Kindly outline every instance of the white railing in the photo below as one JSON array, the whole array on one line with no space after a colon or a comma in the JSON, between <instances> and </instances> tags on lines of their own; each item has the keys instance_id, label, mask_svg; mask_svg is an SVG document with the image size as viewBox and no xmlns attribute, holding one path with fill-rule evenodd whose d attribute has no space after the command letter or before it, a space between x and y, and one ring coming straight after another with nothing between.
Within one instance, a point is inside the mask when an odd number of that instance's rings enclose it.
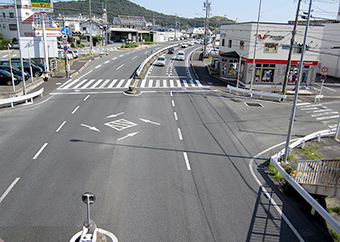
<instances>
[{"instance_id":1,"label":"white railing","mask_svg":"<svg viewBox=\"0 0 340 242\"><path fill-rule=\"evenodd\" d=\"M264 96L279 98L279 100L286 99L287 97L287 95L275 93L264 92L260 91L256 91L247 89L239 88L228 85L227 87L229 90L230 93L232 89L233 90L237 92L247 93L250 94L259 95L261 99Z\"/></svg>"},{"instance_id":2,"label":"white railing","mask_svg":"<svg viewBox=\"0 0 340 242\"><path fill-rule=\"evenodd\" d=\"M33 93L28 94L16 97L9 98L5 99L0 99L0 105L9 104L11 104L12 109L14 105L14 103L30 100L32 104L33 102L33 98L40 95L40 96L44 96L43 95L44 88L40 89L40 90Z\"/></svg>"},{"instance_id":3,"label":"white railing","mask_svg":"<svg viewBox=\"0 0 340 242\"><path fill-rule=\"evenodd\" d=\"M332 217L313 197L298 183L283 169L279 160L285 153L285 148L279 152L271 157L271 163L279 172L290 185L313 207L331 226L335 229L337 233L340 233L340 226L339 222ZM335 128L330 130L325 130L314 133L301 138L294 142L289 146L289 150L290 150L309 140L315 139L324 136L331 136L335 134Z\"/></svg>"},{"instance_id":4,"label":"white railing","mask_svg":"<svg viewBox=\"0 0 340 242\"><path fill-rule=\"evenodd\" d=\"M171 45L163 48L159 50L152 54L142 62L136 71L136 76L139 76L142 71L144 67L152 58L168 48L177 46L179 44L173 44L175 45Z\"/></svg>"}]
</instances>

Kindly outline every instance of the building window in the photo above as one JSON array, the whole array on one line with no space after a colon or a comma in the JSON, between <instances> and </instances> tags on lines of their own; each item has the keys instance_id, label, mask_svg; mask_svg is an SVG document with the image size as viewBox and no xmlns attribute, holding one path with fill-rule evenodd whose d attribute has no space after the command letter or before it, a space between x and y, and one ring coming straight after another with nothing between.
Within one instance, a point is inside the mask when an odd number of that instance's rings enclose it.
<instances>
[{"instance_id":1,"label":"building window","mask_svg":"<svg viewBox=\"0 0 340 242\"><path fill-rule=\"evenodd\" d=\"M222 46L225 46L225 39L222 39Z\"/></svg>"},{"instance_id":2,"label":"building window","mask_svg":"<svg viewBox=\"0 0 340 242\"><path fill-rule=\"evenodd\" d=\"M17 25L15 24L9 24L9 30L17 31Z\"/></svg>"},{"instance_id":3,"label":"building window","mask_svg":"<svg viewBox=\"0 0 340 242\"><path fill-rule=\"evenodd\" d=\"M6 18L6 14L4 12L3 14L3 18Z\"/></svg>"},{"instance_id":4,"label":"building window","mask_svg":"<svg viewBox=\"0 0 340 242\"><path fill-rule=\"evenodd\" d=\"M255 81L256 82L273 82L274 74L274 73L276 66L275 64L256 64Z\"/></svg>"},{"instance_id":5,"label":"building window","mask_svg":"<svg viewBox=\"0 0 340 242\"><path fill-rule=\"evenodd\" d=\"M240 50L244 50L244 41L240 41L240 48L239 46Z\"/></svg>"},{"instance_id":6,"label":"building window","mask_svg":"<svg viewBox=\"0 0 340 242\"><path fill-rule=\"evenodd\" d=\"M10 13L10 18L14 18L14 13Z\"/></svg>"},{"instance_id":7,"label":"building window","mask_svg":"<svg viewBox=\"0 0 340 242\"><path fill-rule=\"evenodd\" d=\"M232 46L232 40L229 40L228 43L228 47L231 48Z\"/></svg>"}]
</instances>

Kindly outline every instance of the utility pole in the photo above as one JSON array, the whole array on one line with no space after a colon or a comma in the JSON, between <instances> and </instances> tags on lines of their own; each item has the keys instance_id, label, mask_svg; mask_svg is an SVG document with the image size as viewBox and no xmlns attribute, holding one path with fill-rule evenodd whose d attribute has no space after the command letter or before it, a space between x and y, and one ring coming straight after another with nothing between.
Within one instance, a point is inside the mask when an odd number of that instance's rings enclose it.
<instances>
[{"instance_id":1,"label":"utility pole","mask_svg":"<svg viewBox=\"0 0 340 242\"><path fill-rule=\"evenodd\" d=\"M90 29L90 55L92 55L92 23L91 8L91 0L89 0L89 13Z\"/></svg>"},{"instance_id":2,"label":"utility pole","mask_svg":"<svg viewBox=\"0 0 340 242\"><path fill-rule=\"evenodd\" d=\"M289 76L291 64L291 61L293 46L295 42L295 37L298 20L299 12L300 10L301 0L299 0L298 3L295 19L294 27L292 33L292 37L291 39L289 52L288 57L287 65L286 70L286 74L284 78L283 86L282 91L283 94L286 94L286 90Z\"/></svg>"},{"instance_id":3,"label":"utility pole","mask_svg":"<svg viewBox=\"0 0 340 242\"><path fill-rule=\"evenodd\" d=\"M305 30L303 43L301 55L299 68L298 75L298 79L296 84L295 93L293 104L292 111L288 133L285 148L284 161L286 164L290 150L289 144L290 144L292 129L293 131L293 127L296 111L296 107L298 95L299 87L301 82L302 76L303 65L304 55L306 48L306 42L309 25L311 12L312 0L310 0L309 8Z\"/></svg>"},{"instance_id":4,"label":"utility pole","mask_svg":"<svg viewBox=\"0 0 340 242\"><path fill-rule=\"evenodd\" d=\"M19 46L20 60L22 76L23 90L23 95L26 95L26 86L24 72L24 68L22 56L22 47L20 41L20 32L19 21L19 17L17 9L17 2L18 1L14 0L15 10L16 19L17 29L17 34Z\"/></svg>"},{"instance_id":5,"label":"utility pole","mask_svg":"<svg viewBox=\"0 0 340 242\"><path fill-rule=\"evenodd\" d=\"M177 14L175 14L175 37L174 41L177 41Z\"/></svg>"},{"instance_id":6,"label":"utility pole","mask_svg":"<svg viewBox=\"0 0 340 242\"><path fill-rule=\"evenodd\" d=\"M42 29L43 33L43 38L44 54L44 70L45 72L49 72L48 54L48 50L46 40L46 31L45 24L46 14L43 12L41 12Z\"/></svg>"},{"instance_id":7,"label":"utility pole","mask_svg":"<svg viewBox=\"0 0 340 242\"><path fill-rule=\"evenodd\" d=\"M255 63L256 55L256 50L258 38L259 20L260 22L261 8L262 0L260 0L259 5L258 17L256 30L255 39L254 48L253 59L252 70L250 86L250 90L252 90L253 83L255 75L256 69L256 61Z\"/></svg>"},{"instance_id":8,"label":"utility pole","mask_svg":"<svg viewBox=\"0 0 340 242\"><path fill-rule=\"evenodd\" d=\"M207 30L208 26L209 22L208 24L208 20L210 13L211 3L207 0L205 0L207 1L203 3L204 5L205 11L206 9L205 25L204 39L203 54L203 60L206 52L207 40Z\"/></svg>"}]
</instances>

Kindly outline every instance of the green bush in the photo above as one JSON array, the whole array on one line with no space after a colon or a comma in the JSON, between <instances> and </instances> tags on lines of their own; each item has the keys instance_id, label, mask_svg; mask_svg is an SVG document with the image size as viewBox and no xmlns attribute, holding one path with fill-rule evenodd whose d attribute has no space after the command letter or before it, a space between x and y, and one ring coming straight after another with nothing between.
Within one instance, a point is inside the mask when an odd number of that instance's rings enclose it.
<instances>
[{"instance_id":1,"label":"green bush","mask_svg":"<svg viewBox=\"0 0 340 242\"><path fill-rule=\"evenodd\" d=\"M11 41L10 40L6 40L2 39L1 41L0 39L0 50L6 50L8 48L8 44L11 44Z\"/></svg>"}]
</instances>

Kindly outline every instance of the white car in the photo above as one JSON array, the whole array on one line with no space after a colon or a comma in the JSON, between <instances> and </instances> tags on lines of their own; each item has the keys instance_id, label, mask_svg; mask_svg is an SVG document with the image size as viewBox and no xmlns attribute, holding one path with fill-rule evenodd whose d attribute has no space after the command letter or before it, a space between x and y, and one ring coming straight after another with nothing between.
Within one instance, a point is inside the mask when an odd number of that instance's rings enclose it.
<instances>
[{"instance_id":1,"label":"white car","mask_svg":"<svg viewBox=\"0 0 340 242\"><path fill-rule=\"evenodd\" d=\"M181 47L183 48L187 48L188 46L188 44L186 43L182 43Z\"/></svg>"},{"instance_id":2,"label":"white car","mask_svg":"<svg viewBox=\"0 0 340 242\"><path fill-rule=\"evenodd\" d=\"M177 55L177 60L179 60L184 61L185 59L185 52L183 51L179 51Z\"/></svg>"},{"instance_id":3,"label":"white car","mask_svg":"<svg viewBox=\"0 0 340 242\"><path fill-rule=\"evenodd\" d=\"M158 57L156 62L155 65L160 66L165 66L166 62L165 60L165 56L161 55L163 56L160 56Z\"/></svg>"}]
</instances>

